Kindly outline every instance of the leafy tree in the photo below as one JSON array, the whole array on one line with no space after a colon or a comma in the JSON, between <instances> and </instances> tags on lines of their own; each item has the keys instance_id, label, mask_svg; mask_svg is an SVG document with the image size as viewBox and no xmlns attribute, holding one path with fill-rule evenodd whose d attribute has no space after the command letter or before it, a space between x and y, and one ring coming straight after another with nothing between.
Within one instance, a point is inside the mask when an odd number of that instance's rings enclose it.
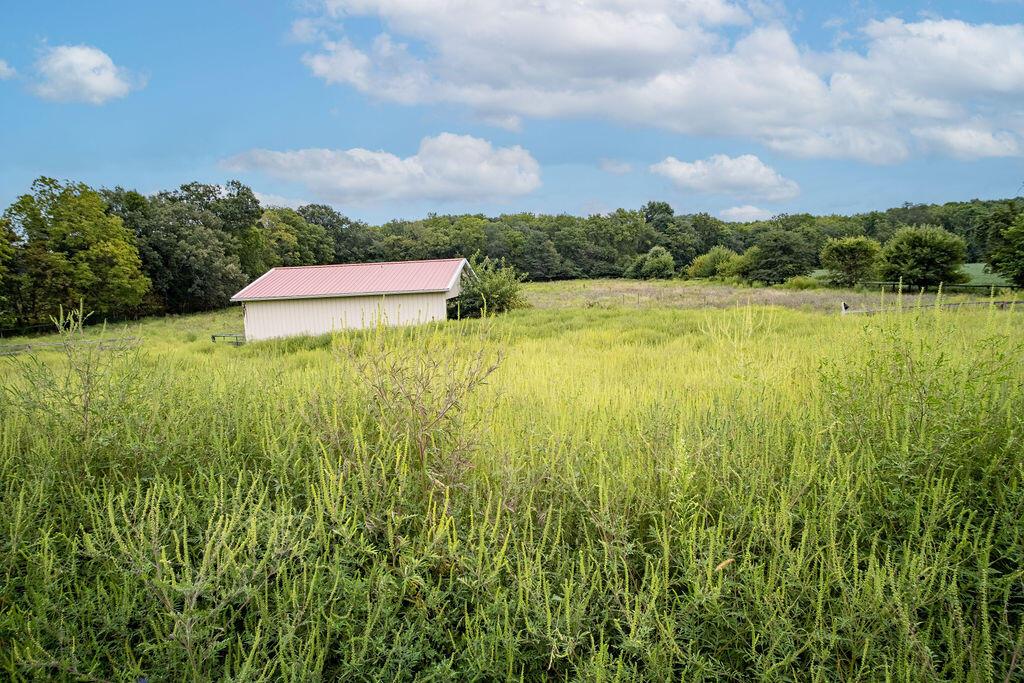
<instances>
[{"instance_id":1,"label":"leafy tree","mask_svg":"<svg viewBox=\"0 0 1024 683\"><path fill-rule=\"evenodd\" d=\"M691 278L709 278L719 274L719 270L722 264L737 255L734 251L724 246L716 246L709 250L708 252L697 257L691 262L686 271L687 276Z\"/></svg>"},{"instance_id":2,"label":"leafy tree","mask_svg":"<svg viewBox=\"0 0 1024 683\"><path fill-rule=\"evenodd\" d=\"M904 283L920 286L930 286L963 282L966 278L960 269L966 258L966 243L964 239L939 227L926 225L919 227L903 227L885 244L882 254L883 260L881 268L883 278L894 280L902 279Z\"/></svg>"},{"instance_id":3,"label":"leafy tree","mask_svg":"<svg viewBox=\"0 0 1024 683\"><path fill-rule=\"evenodd\" d=\"M473 255L469 260L469 268L463 273L461 295L449 301L449 313L459 317L475 317L485 314L499 313L525 306L526 302L522 292L522 283L525 279L526 275L506 263L504 259L495 260L488 257L479 258L479 255Z\"/></svg>"},{"instance_id":4,"label":"leafy tree","mask_svg":"<svg viewBox=\"0 0 1024 683\"><path fill-rule=\"evenodd\" d=\"M674 217L674 211L670 204L660 201L650 201L644 205L641 209L645 223L658 232L663 232L672 221Z\"/></svg>"},{"instance_id":5,"label":"leafy tree","mask_svg":"<svg viewBox=\"0 0 1024 683\"><path fill-rule=\"evenodd\" d=\"M5 218L0 218L0 326L12 325L16 316L9 296L14 289L14 259L18 249L18 242L16 234Z\"/></svg>"},{"instance_id":6,"label":"leafy tree","mask_svg":"<svg viewBox=\"0 0 1024 683\"><path fill-rule=\"evenodd\" d=\"M125 223L135 234L145 271L151 282L155 309L182 313L220 308L228 304L230 296L243 287L248 280L242 270L239 257L231 251L238 244L218 228L223 222L210 211L192 203L168 200L165 196L146 197L138 193L117 188L104 193L112 213L121 216Z\"/></svg>"},{"instance_id":7,"label":"leafy tree","mask_svg":"<svg viewBox=\"0 0 1024 683\"><path fill-rule=\"evenodd\" d=\"M63 183L44 177L33 182L32 193L21 196L4 213L4 222L18 237L21 245L12 258L19 273L18 284L13 293L15 316L21 323L43 322L60 307L75 308L81 301L85 308L102 316L122 315L135 310L150 287L150 281L141 271L141 261L132 234L125 228L121 218L106 212L107 206L100 194L81 183Z\"/></svg>"},{"instance_id":8,"label":"leafy tree","mask_svg":"<svg viewBox=\"0 0 1024 683\"><path fill-rule=\"evenodd\" d=\"M690 218L690 227L697 241L697 253L706 253L715 246L722 245L735 250L741 247L735 242L731 228L724 222L705 213L698 213Z\"/></svg>"},{"instance_id":9,"label":"leafy tree","mask_svg":"<svg viewBox=\"0 0 1024 683\"><path fill-rule=\"evenodd\" d=\"M832 238L825 243L820 256L821 265L829 272L828 278L831 283L841 286L850 287L861 281L870 279L877 270L881 254L881 245L871 238L863 236Z\"/></svg>"},{"instance_id":10,"label":"leafy tree","mask_svg":"<svg viewBox=\"0 0 1024 683\"><path fill-rule=\"evenodd\" d=\"M998 243L989 256L989 263L991 269L1018 285L1024 285L1024 212L1016 217L1014 222L1000 233Z\"/></svg>"},{"instance_id":11,"label":"leafy tree","mask_svg":"<svg viewBox=\"0 0 1024 683\"><path fill-rule=\"evenodd\" d=\"M368 226L360 221L355 221L340 213L331 207L323 204L308 204L298 208L297 212L311 225L318 225L324 228L333 244L333 263L347 263L367 261L376 257L377 253L373 236Z\"/></svg>"},{"instance_id":12,"label":"leafy tree","mask_svg":"<svg viewBox=\"0 0 1024 683\"><path fill-rule=\"evenodd\" d=\"M801 233L792 230L772 229L760 234L755 243L758 248L757 257L752 264L748 279L771 283L782 282L794 276L807 274L815 267L816 255L813 245L807 241Z\"/></svg>"},{"instance_id":13,"label":"leafy tree","mask_svg":"<svg viewBox=\"0 0 1024 683\"><path fill-rule=\"evenodd\" d=\"M325 228L316 224L310 224L295 210L284 208L265 209L259 223L259 227L266 236L272 256L272 266L291 266L325 264L333 261L334 245L330 239Z\"/></svg>"},{"instance_id":14,"label":"leafy tree","mask_svg":"<svg viewBox=\"0 0 1024 683\"><path fill-rule=\"evenodd\" d=\"M217 228L234 237L238 237L259 220L262 214L262 209L251 188L233 179L223 186L193 182L182 185L179 189L161 194L166 199L173 202L181 202L209 211L222 222Z\"/></svg>"},{"instance_id":15,"label":"leafy tree","mask_svg":"<svg viewBox=\"0 0 1024 683\"><path fill-rule=\"evenodd\" d=\"M680 218L675 218L667 223L658 238L658 244L667 249L676 263L690 263L699 253L700 242L690 222Z\"/></svg>"}]
</instances>

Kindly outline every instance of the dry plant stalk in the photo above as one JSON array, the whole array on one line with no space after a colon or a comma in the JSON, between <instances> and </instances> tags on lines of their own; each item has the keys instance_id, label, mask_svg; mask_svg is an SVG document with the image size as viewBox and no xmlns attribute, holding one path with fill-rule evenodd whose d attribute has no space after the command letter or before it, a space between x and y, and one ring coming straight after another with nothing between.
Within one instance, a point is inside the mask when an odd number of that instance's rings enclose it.
<instances>
[{"instance_id":1,"label":"dry plant stalk","mask_svg":"<svg viewBox=\"0 0 1024 683\"><path fill-rule=\"evenodd\" d=\"M377 329L355 344L350 337L337 346L339 355L347 362L367 393L372 414L385 434L396 440L407 440L414 447L417 469L432 483L443 487L452 484L469 466L468 453L478 443L481 417L471 421L467 409L468 398L482 386L501 364L504 353L494 350L488 339L488 327L481 334L469 345L459 344L460 338L435 330L413 331L416 343L393 339L383 330Z\"/></svg>"}]
</instances>

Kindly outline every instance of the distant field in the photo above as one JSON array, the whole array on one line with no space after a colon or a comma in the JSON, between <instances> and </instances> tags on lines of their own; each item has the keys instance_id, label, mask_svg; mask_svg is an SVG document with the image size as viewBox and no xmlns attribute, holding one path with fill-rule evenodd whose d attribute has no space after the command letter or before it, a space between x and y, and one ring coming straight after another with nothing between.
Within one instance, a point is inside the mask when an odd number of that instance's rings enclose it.
<instances>
[{"instance_id":1,"label":"distant field","mask_svg":"<svg viewBox=\"0 0 1024 683\"><path fill-rule=\"evenodd\" d=\"M839 316L837 303L852 292L749 289L678 282L590 281L528 285L531 307L487 321L457 321L415 328L231 346L210 343L210 333L241 331L240 309L111 327L111 336L141 338L142 344L120 357L88 344L0 365L0 674L14 680L885 680L1020 680L1024 615L1024 316L1014 312L923 309L877 316Z\"/></svg>"},{"instance_id":2,"label":"distant field","mask_svg":"<svg viewBox=\"0 0 1024 683\"><path fill-rule=\"evenodd\" d=\"M962 271L967 274L970 279L967 284L986 285L1006 285L1010 283L1007 280L999 275L985 272L986 264L982 263L968 263L963 266ZM812 273L812 277L824 277L827 271L819 269Z\"/></svg>"},{"instance_id":3,"label":"distant field","mask_svg":"<svg viewBox=\"0 0 1024 683\"><path fill-rule=\"evenodd\" d=\"M1011 284L1006 279L997 274L985 272L986 264L982 263L968 263L962 269L970 278L969 284L986 285L1004 285Z\"/></svg>"},{"instance_id":4,"label":"distant field","mask_svg":"<svg viewBox=\"0 0 1024 683\"><path fill-rule=\"evenodd\" d=\"M641 308L663 307L688 309L697 308L730 308L749 305L778 306L800 310L838 313L843 301L855 308L875 308L896 303L897 298L893 293L873 292L861 292L845 289L790 290L777 287L744 287L711 282L676 280L659 280L649 281L614 279L580 280L544 283L531 283L526 286L527 299L536 308L612 307ZM907 305L928 304L935 302L935 294L905 295L902 299ZM943 295L943 302L978 300L981 296L957 293Z\"/></svg>"}]
</instances>

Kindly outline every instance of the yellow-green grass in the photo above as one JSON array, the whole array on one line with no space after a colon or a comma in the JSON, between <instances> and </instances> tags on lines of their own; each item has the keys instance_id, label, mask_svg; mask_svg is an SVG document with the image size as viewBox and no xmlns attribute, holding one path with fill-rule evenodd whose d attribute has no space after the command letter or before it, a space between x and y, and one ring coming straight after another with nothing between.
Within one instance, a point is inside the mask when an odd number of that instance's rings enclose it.
<instances>
[{"instance_id":1,"label":"yellow-green grass","mask_svg":"<svg viewBox=\"0 0 1024 683\"><path fill-rule=\"evenodd\" d=\"M674 300L580 306L582 283L530 285L534 307L488 320L231 347L209 342L209 333L240 330L238 310L149 321L110 336L139 335L144 343L98 376L93 416L86 427L81 404L46 400L45 374L25 356L2 367L6 399L0 406L0 669L14 679L436 680L1016 680L1022 675L1024 601L1023 318L1017 311L927 309L864 317L773 307L682 310ZM423 373L435 388L466 371L476 353L502 359L499 368L465 400L457 434L434 432L422 470L409 439L381 425L409 414L374 403L358 358L410 368L427 356L445 359L446 378ZM38 356L44 368L60 370L69 357L47 349Z\"/></svg>"}]
</instances>

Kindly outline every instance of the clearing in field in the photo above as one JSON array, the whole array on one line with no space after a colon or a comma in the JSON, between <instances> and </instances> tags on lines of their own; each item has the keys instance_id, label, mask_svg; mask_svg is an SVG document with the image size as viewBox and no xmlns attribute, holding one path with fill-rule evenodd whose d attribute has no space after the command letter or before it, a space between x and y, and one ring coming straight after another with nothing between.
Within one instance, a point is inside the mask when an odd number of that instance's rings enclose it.
<instances>
[{"instance_id":1,"label":"clearing in field","mask_svg":"<svg viewBox=\"0 0 1024 683\"><path fill-rule=\"evenodd\" d=\"M833 293L590 281L529 286L532 307L495 318L235 346L212 344L210 333L240 331L238 310L144 322L108 335L142 340L106 349L80 344L5 361L0 419L0 669L13 678L105 680L165 679L686 680L1016 680L1024 673L1024 447L1024 317L1015 311L920 308L874 316L840 316Z\"/></svg>"}]
</instances>

